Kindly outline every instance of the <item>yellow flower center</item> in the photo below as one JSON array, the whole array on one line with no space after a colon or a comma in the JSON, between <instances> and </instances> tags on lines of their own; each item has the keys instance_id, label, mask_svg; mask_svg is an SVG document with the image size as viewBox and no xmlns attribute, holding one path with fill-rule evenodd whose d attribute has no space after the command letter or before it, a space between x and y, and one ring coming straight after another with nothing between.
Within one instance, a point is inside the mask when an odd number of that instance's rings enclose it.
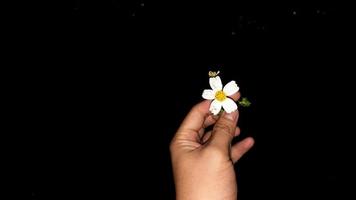
<instances>
[{"instance_id":1,"label":"yellow flower center","mask_svg":"<svg viewBox=\"0 0 356 200\"><path fill-rule=\"evenodd\" d=\"M220 90L221 91L217 91L215 94L215 99L217 99L219 101L224 101L226 98L226 96L224 92Z\"/></svg>"}]
</instances>

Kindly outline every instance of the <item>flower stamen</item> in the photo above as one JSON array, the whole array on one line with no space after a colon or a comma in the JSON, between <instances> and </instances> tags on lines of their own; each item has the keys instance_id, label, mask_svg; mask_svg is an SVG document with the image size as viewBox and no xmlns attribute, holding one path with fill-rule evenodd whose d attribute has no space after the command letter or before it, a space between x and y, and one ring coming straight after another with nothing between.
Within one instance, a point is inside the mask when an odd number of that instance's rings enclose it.
<instances>
[{"instance_id":1,"label":"flower stamen","mask_svg":"<svg viewBox=\"0 0 356 200\"><path fill-rule=\"evenodd\" d=\"M226 96L224 92L220 90L221 91L217 91L215 94L216 101L217 100L221 102L225 100L226 98Z\"/></svg>"}]
</instances>

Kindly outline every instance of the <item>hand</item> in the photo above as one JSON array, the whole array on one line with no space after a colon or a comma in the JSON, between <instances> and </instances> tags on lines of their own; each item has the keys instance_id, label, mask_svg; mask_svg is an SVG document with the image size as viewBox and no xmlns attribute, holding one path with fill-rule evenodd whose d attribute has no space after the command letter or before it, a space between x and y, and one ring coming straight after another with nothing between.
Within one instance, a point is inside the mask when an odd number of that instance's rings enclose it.
<instances>
[{"instance_id":1,"label":"hand","mask_svg":"<svg viewBox=\"0 0 356 200\"><path fill-rule=\"evenodd\" d=\"M203 101L195 106L190 112L185 119L178 130L173 139L170 146L177 200L221 200L219 199L229 200L237 199L237 183L233 164L237 162L243 154L244 154L253 146L254 140L251 138L247 138L236 144L231 147L231 142L234 137L239 135L240 130L236 125L238 118L238 110L229 114L224 113L217 119L209 114L210 101ZM214 124L213 131L205 132L205 128ZM240 94L238 93L233 97L235 101L239 98Z\"/></svg>"}]
</instances>

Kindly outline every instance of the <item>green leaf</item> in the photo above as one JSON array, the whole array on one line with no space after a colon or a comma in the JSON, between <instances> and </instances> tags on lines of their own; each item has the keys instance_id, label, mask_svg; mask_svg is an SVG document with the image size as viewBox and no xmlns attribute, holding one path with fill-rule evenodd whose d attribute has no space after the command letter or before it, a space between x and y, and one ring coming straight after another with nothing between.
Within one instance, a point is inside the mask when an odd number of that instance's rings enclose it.
<instances>
[{"instance_id":1,"label":"green leaf","mask_svg":"<svg viewBox=\"0 0 356 200\"><path fill-rule=\"evenodd\" d=\"M248 99L244 97L244 98L241 99L243 100L238 101L238 104L243 107L248 107L252 104L251 103Z\"/></svg>"}]
</instances>

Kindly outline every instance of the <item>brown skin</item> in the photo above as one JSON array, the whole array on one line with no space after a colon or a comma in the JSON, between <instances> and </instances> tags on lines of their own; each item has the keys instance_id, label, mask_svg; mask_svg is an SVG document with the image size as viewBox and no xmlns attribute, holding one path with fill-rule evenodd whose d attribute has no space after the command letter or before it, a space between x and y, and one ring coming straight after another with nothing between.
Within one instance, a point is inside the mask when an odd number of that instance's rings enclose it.
<instances>
[{"instance_id":1,"label":"brown skin","mask_svg":"<svg viewBox=\"0 0 356 200\"><path fill-rule=\"evenodd\" d=\"M235 173L233 165L253 146L254 142L253 138L247 138L231 146L231 142L234 137L239 135L240 131L236 124L238 120L238 111L229 114L224 113L217 119L209 114L210 101L206 100L194 106L181 125L174 137L170 146L177 200L237 200L237 185ZM205 128L214 124L213 130L209 132L205 132ZM235 101L241 96L238 92L232 97Z\"/></svg>"}]
</instances>

